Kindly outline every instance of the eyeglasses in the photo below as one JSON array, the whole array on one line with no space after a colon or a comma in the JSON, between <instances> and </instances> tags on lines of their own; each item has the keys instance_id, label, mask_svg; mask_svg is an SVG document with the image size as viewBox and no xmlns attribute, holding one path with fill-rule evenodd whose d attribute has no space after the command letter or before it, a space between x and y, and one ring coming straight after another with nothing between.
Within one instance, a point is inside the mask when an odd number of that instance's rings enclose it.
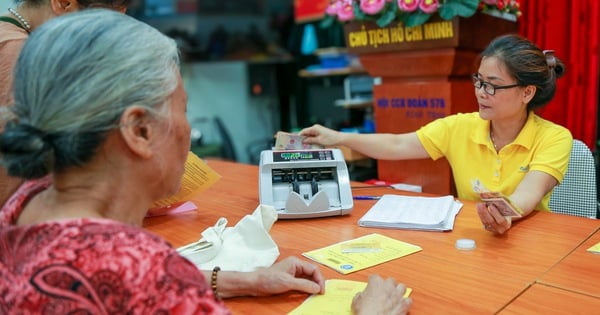
<instances>
[{"instance_id":1,"label":"eyeglasses","mask_svg":"<svg viewBox=\"0 0 600 315\"><path fill-rule=\"evenodd\" d=\"M507 85L501 86L495 85L489 82L486 82L479 78L477 74L473 74L472 76L472 80L475 88L478 89L482 87L487 94L491 95L495 95L496 90L503 89L507 89L519 86L521 86L521 84L517 84Z\"/></svg>"}]
</instances>

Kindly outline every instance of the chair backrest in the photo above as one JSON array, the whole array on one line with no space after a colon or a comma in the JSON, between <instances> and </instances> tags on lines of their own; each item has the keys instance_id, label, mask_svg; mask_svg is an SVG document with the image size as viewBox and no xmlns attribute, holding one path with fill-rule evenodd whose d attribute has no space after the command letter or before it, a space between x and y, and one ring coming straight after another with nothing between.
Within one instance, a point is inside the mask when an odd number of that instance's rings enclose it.
<instances>
[{"instance_id":1,"label":"chair backrest","mask_svg":"<svg viewBox=\"0 0 600 315\"><path fill-rule=\"evenodd\" d=\"M214 122L219 133L221 138L222 144L222 154L223 158L235 161L237 161L237 158L233 142L228 130L225 126L222 120L217 116L214 118Z\"/></svg>"},{"instance_id":2,"label":"chair backrest","mask_svg":"<svg viewBox=\"0 0 600 315\"><path fill-rule=\"evenodd\" d=\"M596 180L596 171L594 157L587 145L578 140L574 139L570 159L568 164L568 168L562 183L554 188L549 202L549 206L552 212L560 213L591 218L597 218L598 206Z\"/></svg>"},{"instance_id":3,"label":"chair backrest","mask_svg":"<svg viewBox=\"0 0 600 315\"><path fill-rule=\"evenodd\" d=\"M195 118L191 123L192 127L192 138L191 151L202 158L207 157L216 157L230 160L237 161L237 157L232 138L222 120L217 115L214 118L202 117Z\"/></svg>"}]
</instances>

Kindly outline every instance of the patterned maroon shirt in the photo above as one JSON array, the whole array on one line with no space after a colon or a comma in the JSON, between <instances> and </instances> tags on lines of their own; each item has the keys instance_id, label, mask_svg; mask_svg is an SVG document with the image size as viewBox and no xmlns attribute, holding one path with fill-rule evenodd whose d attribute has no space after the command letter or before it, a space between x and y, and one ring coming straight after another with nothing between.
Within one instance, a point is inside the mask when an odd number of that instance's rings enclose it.
<instances>
[{"instance_id":1,"label":"patterned maroon shirt","mask_svg":"<svg viewBox=\"0 0 600 315\"><path fill-rule=\"evenodd\" d=\"M0 315L5 314L230 314L222 302L216 298L199 270L190 262L181 256L163 239L143 229L106 219L74 219L50 221L35 225L17 226L15 222L29 198L50 185L50 179L25 182L0 211Z\"/></svg>"}]
</instances>

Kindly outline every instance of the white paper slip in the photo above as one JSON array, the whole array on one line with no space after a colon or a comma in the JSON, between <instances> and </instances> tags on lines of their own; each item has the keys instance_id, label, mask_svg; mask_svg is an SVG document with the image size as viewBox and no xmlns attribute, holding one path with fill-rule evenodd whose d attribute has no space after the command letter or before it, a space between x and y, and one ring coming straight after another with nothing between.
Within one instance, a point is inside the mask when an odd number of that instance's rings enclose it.
<instances>
[{"instance_id":1,"label":"white paper slip","mask_svg":"<svg viewBox=\"0 0 600 315\"><path fill-rule=\"evenodd\" d=\"M383 196L373 206L358 222L360 226L368 227L391 228L439 231L448 231L453 229L455 217L462 206L460 202L455 200L453 196L432 197L410 196L394 195L388 194Z\"/></svg>"}]
</instances>

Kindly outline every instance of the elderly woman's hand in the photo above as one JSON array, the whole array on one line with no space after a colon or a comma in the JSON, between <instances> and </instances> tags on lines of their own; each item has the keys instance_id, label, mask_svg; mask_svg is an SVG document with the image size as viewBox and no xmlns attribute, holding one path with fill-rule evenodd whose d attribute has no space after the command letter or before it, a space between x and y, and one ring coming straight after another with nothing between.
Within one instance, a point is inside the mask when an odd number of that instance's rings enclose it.
<instances>
[{"instance_id":1,"label":"elderly woman's hand","mask_svg":"<svg viewBox=\"0 0 600 315\"><path fill-rule=\"evenodd\" d=\"M313 294L318 293L324 293L324 279L318 267L311 263L301 260L296 257L289 257L276 263L270 267L260 269L252 273L255 278L256 291L254 295L258 295L262 296L283 293L289 291L299 291Z\"/></svg>"},{"instance_id":2,"label":"elderly woman's hand","mask_svg":"<svg viewBox=\"0 0 600 315\"><path fill-rule=\"evenodd\" d=\"M412 302L411 298L404 298L406 288L404 284L397 284L395 280L391 278L385 280L376 274L369 277L368 285L364 291L357 293L352 302L352 310L355 315L370 314L376 315L379 314L402 315L407 314Z\"/></svg>"}]
</instances>

